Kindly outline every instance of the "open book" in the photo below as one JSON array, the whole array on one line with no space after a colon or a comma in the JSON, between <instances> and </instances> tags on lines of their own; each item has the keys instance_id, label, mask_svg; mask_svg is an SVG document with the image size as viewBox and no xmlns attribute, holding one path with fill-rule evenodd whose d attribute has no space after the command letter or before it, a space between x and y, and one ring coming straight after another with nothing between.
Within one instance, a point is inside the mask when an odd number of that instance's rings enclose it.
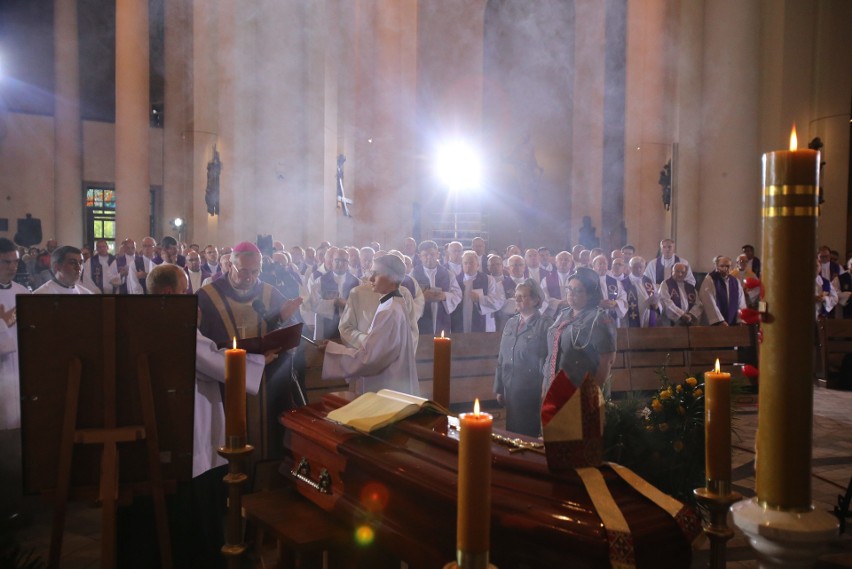
<instances>
[{"instance_id":1,"label":"open book","mask_svg":"<svg viewBox=\"0 0 852 569\"><path fill-rule=\"evenodd\" d=\"M441 414L450 415L449 410L435 402L423 398L387 389L383 389L376 393L367 392L348 404L332 411L327 415L328 419L351 427L361 432L368 433L404 419L416 413L422 409L429 409Z\"/></svg>"},{"instance_id":2,"label":"open book","mask_svg":"<svg viewBox=\"0 0 852 569\"><path fill-rule=\"evenodd\" d=\"M257 337L237 340L237 348L244 349L249 353L262 354L277 349L285 351L298 346L301 340L302 323L298 323L287 327L274 330L261 337ZM216 345L219 349L232 347L232 341L226 341Z\"/></svg>"}]
</instances>

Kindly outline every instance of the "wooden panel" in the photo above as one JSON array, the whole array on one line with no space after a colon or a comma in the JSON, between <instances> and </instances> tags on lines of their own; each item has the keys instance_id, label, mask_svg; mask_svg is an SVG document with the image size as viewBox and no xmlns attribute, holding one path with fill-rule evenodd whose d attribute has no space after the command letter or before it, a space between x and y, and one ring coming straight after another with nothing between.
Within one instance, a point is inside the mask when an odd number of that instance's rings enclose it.
<instances>
[{"instance_id":1,"label":"wooden panel","mask_svg":"<svg viewBox=\"0 0 852 569\"><path fill-rule=\"evenodd\" d=\"M738 363L741 359L738 350L727 349L712 348L714 349L706 349L696 350L689 352L690 358L690 364L693 366L704 366L710 368L714 365L717 358L719 359L721 365Z\"/></svg>"},{"instance_id":2,"label":"wooden panel","mask_svg":"<svg viewBox=\"0 0 852 569\"><path fill-rule=\"evenodd\" d=\"M481 333L453 334L449 336L453 340L452 347L453 359L460 357L473 357L490 354L498 354L502 334L494 332L495 333ZM421 335L418 344L416 355L417 361L426 360L432 361L433 356L433 344L431 340L433 336L429 335Z\"/></svg>"},{"instance_id":3,"label":"wooden panel","mask_svg":"<svg viewBox=\"0 0 852 569\"><path fill-rule=\"evenodd\" d=\"M852 353L852 340L840 339L828 338L826 344L826 350L830 353Z\"/></svg>"},{"instance_id":4,"label":"wooden panel","mask_svg":"<svg viewBox=\"0 0 852 569\"><path fill-rule=\"evenodd\" d=\"M670 366L684 366L686 363L683 351L676 351L633 351L626 355L629 360L629 368L655 367Z\"/></svg>"},{"instance_id":5,"label":"wooden panel","mask_svg":"<svg viewBox=\"0 0 852 569\"><path fill-rule=\"evenodd\" d=\"M727 347L751 345L751 329L747 326L698 326L688 328L689 332L689 344L692 349L701 348Z\"/></svg>"},{"instance_id":6,"label":"wooden panel","mask_svg":"<svg viewBox=\"0 0 852 569\"><path fill-rule=\"evenodd\" d=\"M613 369L617 369L624 368L626 365L624 352L616 352L616 353L612 367Z\"/></svg>"},{"instance_id":7,"label":"wooden panel","mask_svg":"<svg viewBox=\"0 0 852 569\"><path fill-rule=\"evenodd\" d=\"M669 328L634 328L628 329L628 335L629 349L633 350L640 349L651 349L655 350L664 349L687 349L689 345L688 329L684 327L673 327Z\"/></svg>"},{"instance_id":8,"label":"wooden panel","mask_svg":"<svg viewBox=\"0 0 852 569\"><path fill-rule=\"evenodd\" d=\"M824 330L826 335L831 338L834 337L839 337L852 338L852 320L837 320L832 319L828 320L820 320L820 326L821 330Z\"/></svg>"},{"instance_id":9,"label":"wooden panel","mask_svg":"<svg viewBox=\"0 0 852 569\"><path fill-rule=\"evenodd\" d=\"M629 328L617 328L616 349L618 351L624 351L628 349L629 342L628 333Z\"/></svg>"},{"instance_id":10,"label":"wooden panel","mask_svg":"<svg viewBox=\"0 0 852 569\"><path fill-rule=\"evenodd\" d=\"M627 392L631 391L630 378L630 374L625 369L614 369L612 372L611 392L614 394L622 392Z\"/></svg>"}]
</instances>

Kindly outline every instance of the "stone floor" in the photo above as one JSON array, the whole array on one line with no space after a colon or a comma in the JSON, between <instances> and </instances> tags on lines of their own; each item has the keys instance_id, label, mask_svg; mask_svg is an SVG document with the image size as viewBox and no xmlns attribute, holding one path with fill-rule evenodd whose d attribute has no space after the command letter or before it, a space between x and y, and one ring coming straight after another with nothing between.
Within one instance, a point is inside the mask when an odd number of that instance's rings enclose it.
<instances>
[{"instance_id":1,"label":"stone floor","mask_svg":"<svg viewBox=\"0 0 852 569\"><path fill-rule=\"evenodd\" d=\"M838 495L844 494L852 473L852 392L830 391L817 387L814 398L813 500L816 508L830 512L837 503ZM90 569L99 567L100 527L100 510L86 504L73 504L69 512L61 565L63 569ZM757 420L757 406L747 403L739 406L736 414L733 461L735 490L747 497L754 496L754 439ZM34 522L20 531L19 537L25 548L33 549L37 555L46 555L49 544L51 511L46 507L33 502ZM820 559L816 567L820 569L852 567L852 528L849 533L842 535ZM756 567L755 555L742 535L737 531L737 536L728 543L728 568L742 569ZM708 563L707 545L694 556L693 567L706 567Z\"/></svg>"}]
</instances>

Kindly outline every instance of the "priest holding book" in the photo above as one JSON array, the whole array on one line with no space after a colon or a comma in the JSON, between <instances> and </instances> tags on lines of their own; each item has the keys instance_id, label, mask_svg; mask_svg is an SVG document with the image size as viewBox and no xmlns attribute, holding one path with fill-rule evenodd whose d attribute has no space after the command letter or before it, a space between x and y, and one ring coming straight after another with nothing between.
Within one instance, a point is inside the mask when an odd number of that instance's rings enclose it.
<instances>
[{"instance_id":1,"label":"priest holding book","mask_svg":"<svg viewBox=\"0 0 852 569\"><path fill-rule=\"evenodd\" d=\"M419 384L416 370L414 342L410 330L408 311L398 287L405 276L405 264L394 255L386 255L375 260L370 281L373 291L383 295L364 342L359 349L348 348L338 343L326 342L320 344L325 350L322 379L345 378L356 393L375 392L386 388L419 396Z\"/></svg>"}]
</instances>

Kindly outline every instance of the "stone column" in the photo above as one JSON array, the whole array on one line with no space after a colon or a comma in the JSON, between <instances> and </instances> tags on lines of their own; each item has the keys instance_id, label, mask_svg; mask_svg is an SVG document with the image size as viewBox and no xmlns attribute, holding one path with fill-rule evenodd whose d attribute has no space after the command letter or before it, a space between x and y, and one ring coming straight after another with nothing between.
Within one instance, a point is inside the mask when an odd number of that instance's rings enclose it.
<instances>
[{"instance_id":1,"label":"stone column","mask_svg":"<svg viewBox=\"0 0 852 569\"><path fill-rule=\"evenodd\" d=\"M713 257L719 254L738 251L745 242L753 243L758 241L761 197L759 130L761 63L760 36L762 27L760 3L735 0L715 0L704 5L704 26L700 158L700 186L697 203L700 214L694 229L697 233L696 254L690 260L694 270L710 270ZM680 203L679 210L696 207L694 203ZM691 230L681 224L680 231Z\"/></svg>"},{"instance_id":2,"label":"stone column","mask_svg":"<svg viewBox=\"0 0 852 569\"><path fill-rule=\"evenodd\" d=\"M199 204L194 201L189 183L191 138L188 132L188 108L192 100L188 68L190 64L191 46L193 35L187 31L193 29L189 11L188 0L167 0L165 4L164 40L165 54L165 78L162 168L163 172L162 206L163 230L169 231L168 221L180 216L187 222L182 234L187 243L195 242L197 228L192 215L192 207L203 206L203 200Z\"/></svg>"},{"instance_id":3,"label":"stone column","mask_svg":"<svg viewBox=\"0 0 852 569\"><path fill-rule=\"evenodd\" d=\"M150 187L149 158L149 45L148 0L116 0L116 121L115 125L116 185L116 204L117 240L129 236L137 239L148 234L150 209L149 204Z\"/></svg>"},{"instance_id":4,"label":"stone column","mask_svg":"<svg viewBox=\"0 0 852 569\"><path fill-rule=\"evenodd\" d=\"M605 70L603 56L606 50L605 39L606 3L595 0L576 0L575 5L575 34L574 57L575 65L573 103L573 139L572 146L573 164L571 180L572 198L571 210L572 244L578 242L578 232L584 216L589 216L599 238L602 236L601 213L604 132L603 127Z\"/></svg>"},{"instance_id":5,"label":"stone column","mask_svg":"<svg viewBox=\"0 0 852 569\"><path fill-rule=\"evenodd\" d=\"M80 114L79 61L77 14L77 0L54 0L55 97L54 120L54 218L52 231L45 233L45 240L55 237L61 245L68 244L79 246L85 237L84 226L82 180L82 134Z\"/></svg>"}]
</instances>

